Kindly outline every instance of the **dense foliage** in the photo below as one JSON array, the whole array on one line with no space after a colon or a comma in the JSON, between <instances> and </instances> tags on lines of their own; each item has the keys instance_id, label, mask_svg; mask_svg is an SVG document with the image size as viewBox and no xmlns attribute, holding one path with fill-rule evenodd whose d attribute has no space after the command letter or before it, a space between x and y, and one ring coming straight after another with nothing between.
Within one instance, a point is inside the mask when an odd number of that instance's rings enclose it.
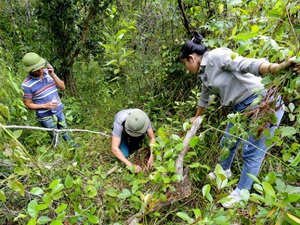
<instances>
[{"instance_id":1,"label":"dense foliage","mask_svg":"<svg viewBox=\"0 0 300 225\"><path fill-rule=\"evenodd\" d=\"M240 136L244 138L246 128L242 115L227 116L227 109L219 106L218 100L214 98L208 108L200 130L190 143L190 149L185 158L185 167L189 168L192 190L189 196L157 211L151 211L158 202L165 202L181 178L175 174L175 161L182 146L189 119L196 112L196 103L200 92L197 78L187 73L177 58L180 47L189 38L191 30L200 30L205 36L205 44L211 48L226 46L246 57L266 57L272 62L280 62L292 56L300 57L299 47L300 27L300 2L285 0L256 0L252 1L238 0L157 0L153 1L73 0L30 0L0 1L0 149L0 224L124 224L133 215L139 213L140 224L300 224L300 149L299 136L300 122L299 91L300 77L290 71L286 71L278 76L267 76L262 80L267 87L273 87L285 98L286 112L282 123L268 143L272 147L268 153L259 176L255 180L252 191L243 193L244 205L225 211L220 204L227 192L233 188L239 175L242 157L238 154L233 171L235 177L230 180L221 175L212 183L207 177L207 173L213 170L220 172L220 167L216 165L217 159L226 153L226 149L219 150L219 142L227 121L234 122ZM68 85L67 91L61 94L69 127L102 133L83 132L73 132L72 136L82 147L75 149L63 142L56 148L49 144L47 133L39 130L23 129L7 129L7 125L38 126L33 112L26 109L23 104L20 86L25 76L21 63L22 56L29 51L36 52L53 64L56 72ZM157 142L154 147L155 161L153 170L134 174L115 159L110 152L110 133L114 114L120 110L128 107L138 107L148 113L154 127ZM131 159L142 164L147 154L142 150ZM258 121L250 127L257 131L262 121Z\"/></svg>"}]
</instances>

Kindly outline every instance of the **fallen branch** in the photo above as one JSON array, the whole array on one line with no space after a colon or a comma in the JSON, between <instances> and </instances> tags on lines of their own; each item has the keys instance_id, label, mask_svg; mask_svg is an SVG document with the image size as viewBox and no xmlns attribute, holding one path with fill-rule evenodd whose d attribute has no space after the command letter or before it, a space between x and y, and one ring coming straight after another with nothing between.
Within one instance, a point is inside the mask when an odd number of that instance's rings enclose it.
<instances>
[{"instance_id":1,"label":"fallen branch","mask_svg":"<svg viewBox=\"0 0 300 225\"><path fill-rule=\"evenodd\" d=\"M109 170L106 174L106 176L108 176L118 169L119 167L118 166L114 166L113 168Z\"/></svg>"},{"instance_id":2,"label":"fallen branch","mask_svg":"<svg viewBox=\"0 0 300 225\"><path fill-rule=\"evenodd\" d=\"M197 117L197 118L194 122L191 128L191 129L188 130L186 135L183 141L183 148L181 152L179 154L175 164L176 168L176 174L183 175L183 161L186 154L188 150L189 146L189 142L190 140L195 134L200 127L203 118L200 116L201 117Z\"/></svg>"},{"instance_id":3,"label":"fallen branch","mask_svg":"<svg viewBox=\"0 0 300 225\"><path fill-rule=\"evenodd\" d=\"M98 134L102 135L106 137L110 137L110 135L106 134L107 133L92 131L88 130L76 129L62 129L48 128L36 127L30 126L26 126L8 125L4 125L3 127L7 129L25 129L36 130L51 131L59 133L60 132L86 132L91 133Z\"/></svg>"},{"instance_id":4,"label":"fallen branch","mask_svg":"<svg viewBox=\"0 0 300 225\"><path fill-rule=\"evenodd\" d=\"M56 133L55 136L54 147L57 147L59 137L59 133L62 132L86 132L91 133L98 134L102 135L106 137L110 137L109 135L101 132L92 131L88 130L76 129L63 129L47 128L37 127L29 126L25 126L9 125L5 125L4 128L9 129L25 129L36 130L51 131Z\"/></svg>"},{"instance_id":5,"label":"fallen branch","mask_svg":"<svg viewBox=\"0 0 300 225\"><path fill-rule=\"evenodd\" d=\"M176 168L176 174L182 175L183 179L181 181L174 184L175 191L167 193L167 200L164 202L160 201L156 202L151 202L151 200L141 207L140 211L134 215L129 218L126 222L129 225L137 225L144 216L151 213L156 212L165 207L173 203L189 196L191 192L191 183L189 177L189 168L183 169L183 161L186 154L189 148L189 142L191 138L195 135L200 126L202 122L202 117L198 117L194 122L190 130L188 130L183 142L183 148L179 154L175 164Z\"/></svg>"}]
</instances>

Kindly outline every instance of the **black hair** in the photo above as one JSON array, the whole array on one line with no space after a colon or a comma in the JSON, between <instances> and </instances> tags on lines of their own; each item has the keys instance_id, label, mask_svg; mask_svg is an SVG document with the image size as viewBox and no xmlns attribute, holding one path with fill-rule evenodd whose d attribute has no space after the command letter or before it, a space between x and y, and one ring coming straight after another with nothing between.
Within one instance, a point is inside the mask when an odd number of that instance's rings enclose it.
<instances>
[{"instance_id":1,"label":"black hair","mask_svg":"<svg viewBox=\"0 0 300 225\"><path fill-rule=\"evenodd\" d=\"M180 60L184 59L188 59L191 54L195 53L201 56L208 50L206 46L202 43L203 36L197 31L194 31L192 39L186 42L185 43L182 47L178 57Z\"/></svg>"}]
</instances>

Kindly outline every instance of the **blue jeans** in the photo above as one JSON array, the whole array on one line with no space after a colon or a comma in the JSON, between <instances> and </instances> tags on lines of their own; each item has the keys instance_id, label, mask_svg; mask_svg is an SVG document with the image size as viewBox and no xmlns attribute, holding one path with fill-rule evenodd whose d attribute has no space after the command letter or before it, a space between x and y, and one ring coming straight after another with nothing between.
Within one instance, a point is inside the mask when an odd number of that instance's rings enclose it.
<instances>
[{"instance_id":1,"label":"blue jeans","mask_svg":"<svg viewBox=\"0 0 300 225\"><path fill-rule=\"evenodd\" d=\"M276 112L277 121L275 125L271 126L269 124L268 128L270 132L270 137L263 136L263 134L258 138L252 134L249 134L248 142L242 142L239 138L235 143L230 145L229 149L230 153L228 157L220 162L223 169L230 169L235 154L239 144L243 143L242 156L244 160L244 163L241 176L237 187L240 189L245 189L250 190L254 181L247 174L249 173L255 176L258 174L268 148L265 144L266 139L270 138L274 135L274 131L279 125L284 113L284 107L280 96L277 100L276 105L278 107L282 105ZM259 95L254 95L234 107L233 112L240 112L245 110L252 102ZM229 133L230 128L234 125L229 122L226 128L226 132L221 141L221 146L224 147L231 137Z\"/></svg>"},{"instance_id":2,"label":"blue jeans","mask_svg":"<svg viewBox=\"0 0 300 225\"><path fill-rule=\"evenodd\" d=\"M124 138L123 139L123 135L121 138L121 142L119 147L121 151L125 157L126 158L128 158L130 154L129 148Z\"/></svg>"},{"instance_id":3,"label":"blue jeans","mask_svg":"<svg viewBox=\"0 0 300 225\"><path fill-rule=\"evenodd\" d=\"M63 129L67 129L67 126L65 118L63 111L61 111L61 112L55 115L51 116L42 118L38 118L39 123L42 127L46 128ZM62 132L62 136L65 141L73 142L73 141L67 132ZM49 133L51 139L55 144L55 140L56 132L52 131L47 132ZM55 120L54 116L57 118L57 123Z\"/></svg>"},{"instance_id":4,"label":"blue jeans","mask_svg":"<svg viewBox=\"0 0 300 225\"><path fill-rule=\"evenodd\" d=\"M128 158L131 153L137 150L142 147L142 143L144 138L146 135L146 134L141 135L143 136L137 137L131 137L127 134L125 134L123 133L121 137L121 142L119 147L121 151L125 157L126 158Z\"/></svg>"}]
</instances>

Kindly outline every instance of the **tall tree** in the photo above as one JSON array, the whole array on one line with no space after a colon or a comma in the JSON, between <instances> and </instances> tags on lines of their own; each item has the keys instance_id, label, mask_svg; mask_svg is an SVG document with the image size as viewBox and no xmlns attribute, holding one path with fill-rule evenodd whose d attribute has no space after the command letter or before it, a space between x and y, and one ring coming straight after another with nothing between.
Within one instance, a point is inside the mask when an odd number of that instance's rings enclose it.
<instances>
[{"instance_id":1,"label":"tall tree","mask_svg":"<svg viewBox=\"0 0 300 225\"><path fill-rule=\"evenodd\" d=\"M72 95L76 94L76 87L73 73L72 72L72 66L74 65L75 61L79 54L87 50L95 49L97 46L93 40L95 37L99 37L99 30L101 26L99 24L103 23L103 17L108 6L113 0L108 0L104 1L100 0L55 0L51 1L43 0L37 3L38 5L36 13L40 21L44 21L44 22L49 33L47 36L51 42L51 52L52 59L56 62L60 75L66 83L69 90Z\"/></svg>"}]
</instances>

